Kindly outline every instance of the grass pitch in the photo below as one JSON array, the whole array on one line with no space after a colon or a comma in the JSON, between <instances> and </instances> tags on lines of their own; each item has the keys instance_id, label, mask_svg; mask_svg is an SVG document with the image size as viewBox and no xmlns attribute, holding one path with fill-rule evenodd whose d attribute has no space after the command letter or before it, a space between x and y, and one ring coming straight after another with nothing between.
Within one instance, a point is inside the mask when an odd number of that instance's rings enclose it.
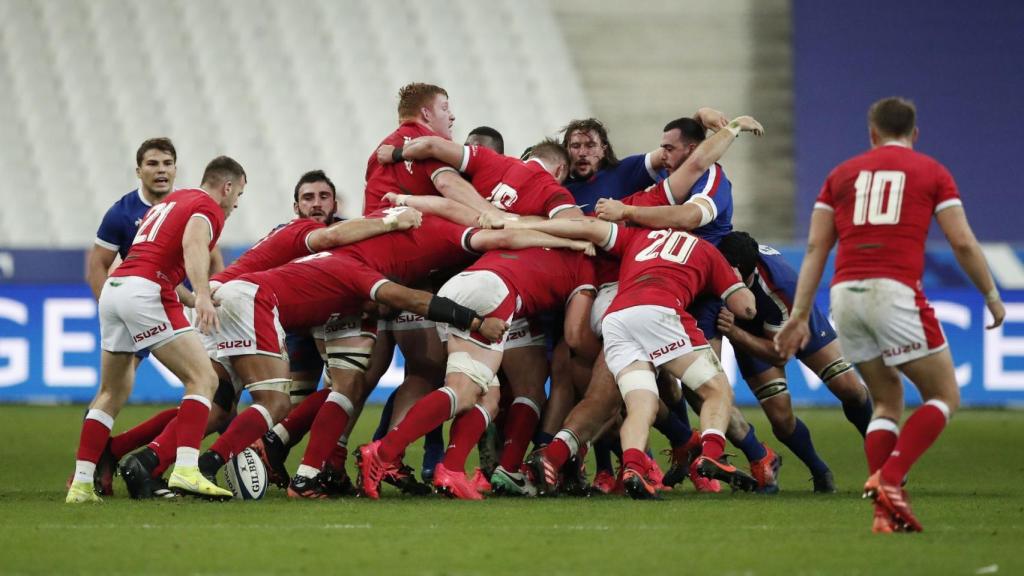
<instances>
[{"instance_id":1,"label":"grass pitch","mask_svg":"<svg viewBox=\"0 0 1024 576\"><path fill-rule=\"evenodd\" d=\"M439 497L405 498L388 486L378 503L353 498L326 502L289 501L276 487L259 503L139 502L128 500L121 480L114 481L116 494L100 505L65 506L64 481L72 469L82 407L0 406L0 573L207 574L329 573L338 574L790 574L1024 574L1024 491L1019 480L1024 472L1019 443L1024 436L1024 411L965 411L957 414L950 427L912 473L910 488L914 506L926 530L923 534L871 535L871 508L858 494L866 473L858 436L837 410L801 410L821 454L834 470L840 493L814 496L805 467L771 437L769 426L755 409L745 410L762 436L782 454L781 493L773 497L745 494L696 495L689 484L658 502L634 502L623 497L540 500L489 499L483 502L447 501ZM118 417L119 431L151 414L154 407L130 407ZM365 442L380 410L368 407L353 438ZM418 442L406 459L417 468L421 455ZM302 450L296 449L289 464L293 471ZM655 434L656 449L664 442Z\"/></svg>"}]
</instances>

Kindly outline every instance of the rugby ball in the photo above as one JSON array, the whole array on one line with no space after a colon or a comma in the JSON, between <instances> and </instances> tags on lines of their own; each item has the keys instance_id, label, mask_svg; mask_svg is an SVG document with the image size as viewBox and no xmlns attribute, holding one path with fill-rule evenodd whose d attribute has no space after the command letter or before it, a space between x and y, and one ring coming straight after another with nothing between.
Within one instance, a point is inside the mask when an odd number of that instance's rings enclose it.
<instances>
[{"instance_id":1,"label":"rugby ball","mask_svg":"<svg viewBox=\"0 0 1024 576\"><path fill-rule=\"evenodd\" d=\"M232 458L225 466L225 481L227 489L231 491L236 499L247 500L258 500L265 495L268 483L266 468L256 452L250 448L246 448Z\"/></svg>"}]
</instances>

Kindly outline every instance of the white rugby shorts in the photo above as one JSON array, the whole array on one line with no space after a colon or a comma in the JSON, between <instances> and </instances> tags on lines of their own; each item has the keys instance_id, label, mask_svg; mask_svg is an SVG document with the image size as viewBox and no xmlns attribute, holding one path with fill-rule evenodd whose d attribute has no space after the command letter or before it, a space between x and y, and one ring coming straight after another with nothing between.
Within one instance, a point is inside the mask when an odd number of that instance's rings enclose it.
<instances>
[{"instance_id":1,"label":"white rugby shorts","mask_svg":"<svg viewBox=\"0 0 1024 576\"><path fill-rule=\"evenodd\" d=\"M231 280L217 290L215 297L220 304L218 309L221 328L217 338L217 358L226 358L234 356L259 354L278 357L287 362L284 330L279 322L276 297L272 293L256 284L242 280Z\"/></svg>"},{"instance_id":2,"label":"white rugby shorts","mask_svg":"<svg viewBox=\"0 0 1024 576\"><path fill-rule=\"evenodd\" d=\"M847 360L854 363L864 362L880 357L886 366L896 366L940 351L948 347L942 327L923 292L896 280L885 278L875 278L840 282L830 289L831 310L842 351Z\"/></svg>"},{"instance_id":3,"label":"white rugby shorts","mask_svg":"<svg viewBox=\"0 0 1024 576\"><path fill-rule=\"evenodd\" d=\"M437 295L451 300L476 312L480 317L498 316L510 323L519 305L518 298L512 294L505 282L495 273L483 270L473 270L460 273L451 278L442 286ZM445 325L444 330L447 336L442 336L442 341L447 341L446 337L455 336L493 350L501 352L504 348L504 340L496 343L488 342L478 334Z\"/></svg>"},{"instance_id":4,"label":"white rugby shorts","mask_svg":"<svg viewBox=\"0 0 1024 576\"><path fill-rule=\"evenodd\" d=\"M503 350L531 347L546 347L546 337L538 322L527 318L515 318L512 321L507 332Z\"/></svg>"},{"instance_id":5,"label":"white rugby shorts","mask_svg":"<svg viewBox=\"0 0 1024 576\"><path fill-rule=\"evenodd\" d=\"M637 361L649 362L658 367L676 358L708 346L707 342L694 319L684 312L680 315L677 311L667 307L652 305L632 306L609 314L603 320L604 349L606 362L610 370L617 380L622 370Z\"/></svg>"},{"instance_id":6,"label":"white rugby shorts","mask_svg":"<svg viewBox=\"0 0 1024 576\"><path fill-rule=\"evenodd\" d=\"M145 278L133 276L107 278L101 293L98 308L99 312L102 349L109 352L135 352L146 348L155 349L193 328L184 314L183 307L173 289L164 289L160 284Z\"/></svg>"},{"instance_id":7,"label":"white rugby shorts","mask_svg":"<svg viewBox=\"0 0 1024 576\"><path fill-rule=\"evenodd\" d=\"M605 314L618 292L618 282L612 282L601 285L593 302L590 319L591 327L597 337L602 339L602 324Z\"/></svg>"}]
</instances>

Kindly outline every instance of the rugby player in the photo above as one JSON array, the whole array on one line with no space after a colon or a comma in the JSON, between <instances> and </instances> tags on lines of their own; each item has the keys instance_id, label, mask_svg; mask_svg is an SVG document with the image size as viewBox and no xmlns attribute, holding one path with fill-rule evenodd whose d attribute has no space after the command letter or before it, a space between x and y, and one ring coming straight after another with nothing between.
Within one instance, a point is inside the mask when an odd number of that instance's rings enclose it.
<instances>
[{"instance_id":1,"label":"rugby player","mask_svg":"<svg viewBox=\"0 0 1024 576\"><path fill-rule=\"evenodd\" d=\"M198 466L199 446L205 430L217 377L205 356L201 342L184 315L183 307L173 291L187 276L194 282L196 325L204 333L220 328L208 282L210 251L216 243L226 218L234 210L246 184L245 172L235 160L221 156L211 161L204 171L201 188L175 191L148 211L122 265L109 277L99 297L102 341L101 384L83 425L76 461L75 478L65 499L69 503L100 501L92 486L96 463L107 442L114 419L130 393L134 379L134 352L147 348L184 383L185 395L178 410L176 465L167 485L175 491L214 498L231 498L231 493L216 486L201 475Z\"/></svg>"},{"instance_id":2,"label":"rugby player","mask_svg":"<svg viewBox=\"0 0 1024 576\"><path fill-rule=\"evenodd\" d=\"M959 392L951 355L942 328L921 288L927 232L933 215L949 242L960 265L983 296L993 321L986 328L997 328L1004 320L1005 308L983 254L967 220L957 187L949 171L937 160L913 150L919 134L916 124L916 109L911 101L893 97L876 101L867 112L871 149L840 164L828 175L812 211L807 250L801 268L790 317L774 339L778 352L788 358L811 342L810 323L814 299L829 252L839 242L830 296L841 348L866 381L874 404L874 417L867 429L865 448L870 475L863 490L875 503L873 532L922 531L922 526L912 511L902 483L912 466L938 438L959 403ZM916 386L924 402L899 429L904 404L901 372Z\"/></svg>"},{"instance_id":3,"label":"rugby player","mask_svg":"<svg viewBox=\"0 0 1024 576\"><path fill-rule=\"evenodd\" d=\"M786 360L775 351L772 339L789 316L798 273L788 265L780 253L769 246L761 245L747 233L733 231L719 241L718 248L729 263L738 269L747 286L755 294L757 315L751 320L737 320L729 310L723 308L718 319L718 329L733 345L739 370L767 416L776 437L792 451L811 470L814 492L827 493L836 492L831 471L815 450L809 430L802 420L794 415L784 369ZM863 437L871 420L872 406L865 386L850 364L842 356L836 334L824 313L815 306L810 316L811 340L797 355L798 359L816 374L842 403L844 414Z\"/></svg>"}]
</instances>

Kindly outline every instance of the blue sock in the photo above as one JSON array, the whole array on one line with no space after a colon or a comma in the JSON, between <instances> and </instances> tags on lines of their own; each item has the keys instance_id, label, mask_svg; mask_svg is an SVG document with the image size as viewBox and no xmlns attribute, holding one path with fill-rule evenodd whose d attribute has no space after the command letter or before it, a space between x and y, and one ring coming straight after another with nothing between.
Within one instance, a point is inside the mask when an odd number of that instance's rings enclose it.
<instances>
[{"instance_id":1,"label":"blue sock","mask_svg":"<svg viewBox=\"0 0 1024 576\"><path fill-rule=\"evenodd\" d=\"M669 440L670 446L673 448L684 445L690 438L692 434L692 430L689 425L678 417L675 413L670 411L665 419L658 421L657 418L653 426Z\"/></svg>"},{"instance_id":2,"label":"blue sock","mask_svg":"<svg viewBox=\"0 0 1024 576\"><path fill-rule=\"evenodd\" d=\"M872 418L873 412L873 406L870 396L866 395L865 403L859 404L848 402L843 402L843 411L848 421L855 426L863 437L866 436L867 428Z\"/></svg>"},{"instance_id":3,"label":"blue sock","mask_svg":"<svg viewBox=\"0 0 1024 576\"><path fill-rule=\"evenodd\" d=\"M756 436L755 427L749 424L749 430L747 435L738 443L733 444L741 450L749 462L754 462L760 460L765 457L767 453L764 447Z\"/></svg>"},{"instance_id":4,"label":"blue sock","mask_svg":"<svg viewBox=\"0 0 1024 576\"><path fill-rule=\"evenodd\" d=\"M596 464L596 472L605 471L614 474L614 471L611 458L612 452L611 442L607 439L601 438L593 443L593 452Z\"/></svg>"},{"instance_id":5,"label":"blue sock","mask_svg":"<svg viewBox=\"0 0 1024 576\"><path fill-rule=\"evenodd\" d=\"M817 454L813 445L809 429L806 426L799 418L796 418L796 424L793 433L787 438L783 438L779 437L779 440L791 450L809 469L813 475L818 475L828 470L828 466L821 459Z\"/></svg>"},{"instance_id":6,"label":"blue sock","mask_svg":"<svg viewBox=\"0 0 1024 576\"><path fill-rule=\"evenodd\" d=\"M549 444L555 439L553 434L546 433L540 430L536 430L533 441L535 449Z\"/></svg>"},{"instance_id":7,"label":"blue sock","mask_svg":"<svg viewBox=\"0 0 1024 576\"><path fill-rule=\"evenodd\" d=\"M443 452L445 448L443 430L443 424L428 432L424 438L424 449L427 450L432 449L439 450Z\"/></svg>"},{"instance_id":8,"label":"blue sock","mask_svg":"<svg viewBox=\"0 0 1024 576\"><path fill-rule=\"evenodd\" d=\"M687 427L690 427L689 418L688 405L684 397L677 402L669 406L669 410L685 423Z\"/></svg>"},{"instance_id":9,"label":"blue sock","mask_svg":"<svg viewBox=\"0 0 1024 576\"><path fill-rule=\"evenodd\" d=\"M383 409L378 426L376 429L372 438L374 441L379 440L385 436L389 430L393 409L394 401L397 391L397 389L389 395Z\"/></svg>"}]
</instances>

